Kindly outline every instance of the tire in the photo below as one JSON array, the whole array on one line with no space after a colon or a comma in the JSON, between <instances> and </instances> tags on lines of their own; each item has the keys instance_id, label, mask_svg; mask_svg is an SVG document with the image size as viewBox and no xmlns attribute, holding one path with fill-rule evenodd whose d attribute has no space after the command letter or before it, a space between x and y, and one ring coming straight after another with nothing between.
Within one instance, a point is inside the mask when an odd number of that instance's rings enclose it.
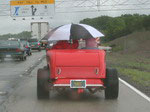
<instances>
[{"instance_id":1,"label":"tire","mask_svg":"<svg viewBox=\"0 0 150 112\"><path fill-rule=\"evenodd\" d=\"M20 61L23 61L23 56L21 56L19 57Z\"/></svg>"},{"instance_id":2,"label":"tire","mask_svg":"<svg viewBox=\"0 0 150 112\"><path fill-rule=\"evenodd\" d=\"M30 52L28 52L27 55L30 56Z\"/></svg>"},{"instance_id":3,"label":"tire","mask_svg":"<svg viewBox=\"0 0 150 112\"><path fill-rule=\"evenodd\" d=\"M39 48L38 51L41 51L41 48Z\"/></svg>"},{"instance_id":4,"label":"tire","mask_svg":"<svg viewBox=\"0 0 150 112\"><path fill-rule=\"evenodd\" d=\"M27 59L25 55L24 58L25 61Z\"/></svg>"},{"instance_id":5,"label":"tire","mask_svg":"<svg viewBox=\"0 0 150 112\"><path fill-rule=\"evenodd\" d=\"M48 87L49 87L48 81L49 77L48 79L49 76L49 72L48 69L38 69L37 78L37 98L40 99L49 99L49 94L50 92Z\"/></svg>"},{"instance_id":6,"label":"tire","mask_svg":"<svg viewBox=\"0 0 150 112\"><path fill-rule=\"evenodd\" d=\"M20 59L22 61L26 60L26 56L21 56Z\"/></svg>"},{"instance_id":7,"label":"tire","mask_svg":"<svg viewBox=\"0 0 150 112\"><path fill-rule=\"evenodd\" d=\"M119 86L118 73L116 69L106 69L106 73L105 86L106 86L105 93L105 99L117 99L118 98L119 90Z\"/></svg>"},{"instance_id":8,"label":"tire","mask_svg":"<svg viewBox=\"0 0 150 112\"><path fill-rule=\"evenodd\" d=\"M28 56L31 56L33 54L30 52L29 51Z\"/></svg>"},{"instance_id":9,"label":"tire","mask_svg":"<svg viewBox=\"0 0 150 112\"><path fill-rule=\"evenodd\" d=\"M27 60L26 59L26 52L22 52L22 55L19 57L21 61Z\"/></svg>"},{"instance_id":10,"label":"tire","mask_svg":"<svg viewBox=\"0 0 150 112\"><path fill-rule=\"evenodd\" d=\"M4 58L2 57L0 58L1 62L4 62Z\"/></svg>"}]
</instances>

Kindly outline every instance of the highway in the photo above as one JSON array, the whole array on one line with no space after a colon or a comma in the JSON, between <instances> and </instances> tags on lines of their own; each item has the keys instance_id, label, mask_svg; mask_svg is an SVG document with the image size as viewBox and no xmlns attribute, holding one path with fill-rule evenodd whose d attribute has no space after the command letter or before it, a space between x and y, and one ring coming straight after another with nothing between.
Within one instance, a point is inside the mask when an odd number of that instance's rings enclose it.
<instances>
[{"instance_id":1,"label":"highway","mask_svg":"<svg viewBox=\"0 0 150 112\"><path fill-rule=\"evenodd\" d=\"M6 59L5 62L1 62L0 65L0 112L149 112L150 108L150 102L138 94L123 83L119 82L120 85L119 96L117 100L106 100L104 97L104 92L99 92L95 94L91 94L87 91L79 98L81 99L73 100L73 99L68 96L70 96L70 92L69 90L67 91L63 94L59 94L55 91L51 92L50 97L49 99L45 100L38 100L36 96L36 77L37 69L42 67L46 65L45 57L41 62L40 58L41 60L45 54L45 51L40 51L42 52L37 52L33 53L33 56L29 57L26 61L22 62L18 61L14 61L10 59Z\"/></svg>"}]
</instances>

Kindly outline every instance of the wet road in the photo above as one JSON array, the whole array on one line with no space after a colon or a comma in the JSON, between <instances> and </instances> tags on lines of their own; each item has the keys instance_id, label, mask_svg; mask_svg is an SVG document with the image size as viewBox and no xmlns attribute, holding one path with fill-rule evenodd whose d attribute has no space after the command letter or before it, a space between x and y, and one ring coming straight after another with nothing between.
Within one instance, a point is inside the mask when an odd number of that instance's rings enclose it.
<instances>
[{"instance_id":1,"label":"wet road","mask_svg":"<svg viewBox=\"0 0 150 112\"><path fill-rule=\"evenodd\" d=\"M20 79L27 71L28 70L42 57L45 53L44 51L39 52L35 51L34 50L32 56L28 56L26 61L12 60L14 59L9 58L5 58L5 61L4 62L0 62L0 104L2 103L5 98L5 97L8 93L12 91L15 86L20 80Z\"/></svg>"},{"instance_id":2,"label":"wet road","mask_svg":"<svg viewBox=\"0 0 150 112\"><path fill-rule=\"evenodd\" d=\"M119 96L118 100L105 100L104 98L104 94L103 92L92 95L87 92L81 96L81 98L77 100L72 100L69 96L69 91L68 91L63 95L61 95L56 92L55 91L51 93L50 98L51 99L45 100L37 100L36 95L36 77L37 69L44 66L46 62L44 60L35 69L31 72L30 76L24 76L24 80L20 82L20 83L12 93L5 103L1 106L0 111L1 112L149 112L150 108L150 102L149 102L142 97L126 86L122 83L120 81L120 89Z\"/></svg>"}]
</instances>

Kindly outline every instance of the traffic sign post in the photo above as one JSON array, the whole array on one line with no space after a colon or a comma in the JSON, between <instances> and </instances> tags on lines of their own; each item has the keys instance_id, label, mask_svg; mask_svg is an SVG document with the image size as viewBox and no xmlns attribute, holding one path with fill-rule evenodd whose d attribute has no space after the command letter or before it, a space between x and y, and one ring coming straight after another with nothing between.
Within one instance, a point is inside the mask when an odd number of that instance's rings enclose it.
<instances>
[{"instance_id":1,"label":"traffic sign post","mask_svg":"<svg viewBox=\"0 0 150 112\"><path fill-rule=\"evenodd\" d=\"M10 1L11 11L11 16L14 17L26 17L41 16L48 16L52 17L54 14L54 7L55 1L53 0L26 0L16 1L12 0L14 1Z\"/></svg>"}]
</instances>

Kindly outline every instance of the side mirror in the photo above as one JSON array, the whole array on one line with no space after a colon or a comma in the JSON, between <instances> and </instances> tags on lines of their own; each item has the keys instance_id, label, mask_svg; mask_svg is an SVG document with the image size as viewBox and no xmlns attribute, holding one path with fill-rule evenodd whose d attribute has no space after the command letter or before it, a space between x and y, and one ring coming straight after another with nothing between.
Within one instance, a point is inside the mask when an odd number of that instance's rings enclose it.
<instances>
[{"instance_id":1,"label":"side mirror","mask_svg":"<svg viewBox=\"0 0 150 112\"><path fill-rule=\"evenodd\" d=\"M53 43L49 44L50 47L54 46L53 45Z\"/></svg>"}]
</instances>

